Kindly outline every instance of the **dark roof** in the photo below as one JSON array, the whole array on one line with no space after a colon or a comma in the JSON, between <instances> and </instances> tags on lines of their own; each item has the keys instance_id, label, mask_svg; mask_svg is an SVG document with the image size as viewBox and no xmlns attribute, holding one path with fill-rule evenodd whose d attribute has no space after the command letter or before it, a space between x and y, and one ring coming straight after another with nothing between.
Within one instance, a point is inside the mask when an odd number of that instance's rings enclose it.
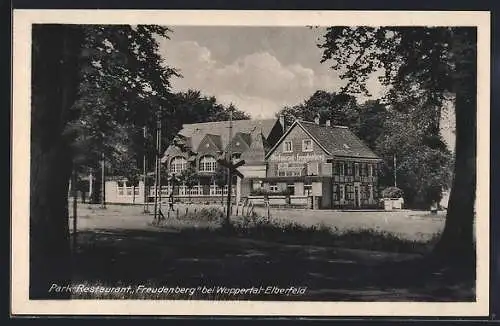
<instances>
[{"instance_id":1,"label":"dark roof","mask_svg":"<svg viewBox=\"0 0 500 326\"><path fill-rule=\"evenodd\" d=\"M185 124L178 134L190 138L192 148L197 149L200 143L206 134L220 135L221 141L221 148L225 148L229 142L229 121L220 121L216 122L212 122L189 124ZM238 132L248 134L253 136L256 132L262 133L266 139L277 122L277 119L265 119L263 120L235 120L232 122L233 130L233 136Z\"/></svg>"},{"instance_id":2,"label":"dark roof","mask_svg":"<svg viewBox=\"0 0 500 326\"><path fill-rule=\"evenodd\" d=\"M266 157L269 157L288 135L294 127L299 127L305 131L326 153L332 156L345 157L367 158L380 160L380 158L347 127L343 126L330 126L320 125L312 122L296 120L274 146L267 152Z\"/></svg>"},{"instance_id":3,"label":"dark roof","mask_svg":"<svg viewBox=\"0 0 500 326\"><path fill-rule=\"evenodd\" d=\"M221 137L220 135L212 134L206 134L207 141L211 141L217 148L218 150L222 150L222 144ZM200 148L198 148L198 151L200 151ZM201 142L200 143L201 145Z\"/></svg>"},{"instance_id":4,"label":"dark roof","mask_svg":"<svg viewBox=\"0 0 500 326\"><path fill-rule=\"evenodd\" d=\"M331 126L319 125L315 123L306 121L298 121L298 125L311 134L319 144L325 148L330 155L378 159L380 158L347 127L343 126Z\"/></svg>"},{"instance_id":5,"label":"dark roof","mask_svg":"<svg viewBox=\"0 0 500 326\"><path fill-rule=\"evenodd\" d=\"M240 158L245 161L247 165L256 164L262 164L265 160L266 149L265 146L266 142L262 133L256 133L253 138L251 142L250 148L242 154Z\"/></svg>"}]
</instances>

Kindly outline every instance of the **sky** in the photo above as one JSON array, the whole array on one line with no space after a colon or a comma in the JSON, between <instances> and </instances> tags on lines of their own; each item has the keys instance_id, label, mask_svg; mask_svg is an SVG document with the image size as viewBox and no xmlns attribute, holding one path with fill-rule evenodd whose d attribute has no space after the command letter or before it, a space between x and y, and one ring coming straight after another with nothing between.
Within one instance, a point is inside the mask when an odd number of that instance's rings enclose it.
<instances>
[{"instance_id":1,"label":"sky","mask_svg":"<svg viewBox=\"0 0 500 326\"><path fill-rule=\"evenodd\" d=\"M329 68L328 62L321 63L322 50L317 46L325 32L325 28L290 27L188 26L171 26L170 40L160 40L160 53L168 65L178 69L184 77L172 79L173 91L184 91L190 89L200 90L205 96L215 96L219 103L228 104L232 103L239 109L249 114L253 118L271 118L283 107L301 103L317 90L323 90L333 92L337 91L345 84L339 78L338 73ZM454 146L454 135L453 131L454 117L452 110L443 114L442 134L451 150ZM374 75L366 84L373 100L383 95L384 89ZM358 102L364 102L368 97L358 96Z\"/></svg>"},{"instance_id":2,"label":"sky","mask_svg":"<svg viewBox=\"0 0 500 326\"><path fill-rule=\"evenodd\" d=\"M310 96L317 90L338 91L343 84L336 72L330 69L328 63L320 63L322 52L316 45L325 32L325 28L291 27L231 27L173 26L170 40L161 41L161 54L169 65L178 68L184 77L180 79L174 79L172 84L175 91L183 91L191 88L199 90L205 95L210 96L214 95L220 103L227 104L232 103L239 109L250 114L253 118L262 118L271 117L284 106L299 104ZM380 90L378 80L373 77L370 81L370 89L376 96Z\"/></svg>"}]
</instances>

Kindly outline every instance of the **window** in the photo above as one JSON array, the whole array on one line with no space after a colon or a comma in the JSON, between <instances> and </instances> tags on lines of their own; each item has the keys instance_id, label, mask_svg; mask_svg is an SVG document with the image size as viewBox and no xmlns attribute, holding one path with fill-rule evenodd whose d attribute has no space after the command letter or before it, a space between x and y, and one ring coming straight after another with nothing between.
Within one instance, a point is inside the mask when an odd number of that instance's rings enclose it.
<instances>
[{"instance_id":1,"label":"window","mask_svg":"<svg viewBox=\"0 0 500 326\"><path fill-rule=\"evenodd\" d=\"M339 185L337 184L333 184L333 199L334 201L338 201L339 199Z\"/></svg>"},{"instance_id":2,"label":"window","mask_svg":"<svg viewBox=\"0 0 500 326\"><path fill-rule=\"evenodd\" d=\"M285 141L283 144L283 152L293 152L292 141Z\"/></svg>"},{"instance_id":3,"label":"window","mask_svg":"<svg viewBox=\"0 0 500 326\"><path fill-rule=\"evenodd\" d=\"M312 194L312 184L304 184L304 195L309 196L313 195Z\"/></svg>"},{"instance_id":4,"label":"window","mask_svg":"<svg viewBox=\"0 0 500 326\"><path fill-rule=\"evenodd\" d=\"M269 185L269 190L272 192L276 192L278 191L278 187L276 183L273 183Z\"/></svg>"},{"instance_id":5,"label":"window","mask_svg":"<svg viewBox=\"0 0 500 326\"><path fill-rule=\"evenodd\" d=\"M360 170L359 163L354 163L355 172L355 176L358 177L360 176Z\"/></svg>"},{"instance_id":6,"label":"window","mask_svg":"<svg viewBox=\"0 0 500 326\"><path fill-rule=\"evenodd\" d=\"M203 156L200 160L199 171L202 172L215 172L217 163L216 162L215 158L211 156Z\"/></svg>"},{"instance_id":7,"label":"window","mask_svg":"<svg viewBox=\"0 0 500 326\"><path fill-rule=\"evenodd\" d=\"M341 162L336 163L338 164L339 175L342 176L343 176L345 172L344 169L344 164L345 163Z\"/></svg>"},{"instance_id":8,"label":"window","mask_svg":"<svg viewBox=\"0 0 500 326\"><path fill-rule=\"evenodd\" d=\"M351 185L346 185L347 199L348 200L354 200L354 187Z\"/></svg>"},{"instance_id":9,"label":"window","mask_svg":"<svg viewBox=\"0 0 500 326\"><path fill-rule=\"evenodd\" d=\"M363 176L367 176L367 163L360 163L360 175Z\"/></svg>"},{"instance_id":10,"label":"window","mask_svg":"<svg viewBox=\"0 0 500 326\"><path fill-rule=\"evenodd\" d=\"M313 151L313 144L312 140L308 139L304 140L302 140L302 151L305 152L309 152Z\"/></svg>"},{"instance_id":11,"label":"window","mask_svg":"<svg viewBox=\"0 0 500 326\"><path fill-rule=\"evenodd\" d=\"M368 164L368 176L371 176L369 177L373 176L373 166L372 164Z\"/></svg>"},{"instance_id":12,"label":"window","mask_svg":"<svg viewBox=\"0 0 500 326\"><path fill-rule=\"evenodd\" d=\"M290 195L295 195L295 185L292 183L288 184L287 185L287 190L288 190Z\"/></svg>"},{"instance_id":13,"label":"window","mask_svg":"<svg viewBox=\"0 0 500 326\"><path fill-rule=\"evenodd\" d=\"M344 200L346 199L346 195L345 186L341 184L339 188L340 190L339 195L340 193L340 200Z\"/></svg>"},{"instance_id":14,"label":"window","mask_svg":"<svg viewBox=\"0 0 500 326\"><path fill-rule=\"evenodd\" d=\"M187 160L183 157L174 157L170 162L170 172L173 173L179 173L186 169L187 167Z\"/></svg>"},{"instance_id":15,"label":"window","mask_svg":"<svg viewBox=\"0 0 500 326\"><path fill-rule=\"evenodd\" d=\"M262 188L262 181L260 180L253 180L252 183L252 190L257 190Z\"/></svg>"},{"instance_id":16,"label":"window","mask_svg":"<svg viewBox=\"0 0 500 326\"><path fill-rule=\"evenodd\" d=\"M346 170L346 175L351 176L353 175L353 169L352 162L349 162L345 163L345 168L347 171Z\"/></svg>"}]
</instances>

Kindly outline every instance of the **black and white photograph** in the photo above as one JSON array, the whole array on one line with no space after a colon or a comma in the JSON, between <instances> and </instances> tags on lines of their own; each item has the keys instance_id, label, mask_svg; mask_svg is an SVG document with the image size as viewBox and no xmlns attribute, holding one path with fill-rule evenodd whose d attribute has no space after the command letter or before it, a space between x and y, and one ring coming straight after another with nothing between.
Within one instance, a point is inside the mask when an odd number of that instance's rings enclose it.
<instances>
[{"instance_id":1,"label":"black and white photograph","mask_svg":"<svg viewBox=\"0 0 500 326\"><path fill-rule=\"evenodd\" d=\"M267 315L378 315L479 316L488 314L489 278L489 87L490 24L489 12L308 12L244 12L92 11L14 11L12 280L13 312L50 314Z\"/></svg>"}]
</instances>

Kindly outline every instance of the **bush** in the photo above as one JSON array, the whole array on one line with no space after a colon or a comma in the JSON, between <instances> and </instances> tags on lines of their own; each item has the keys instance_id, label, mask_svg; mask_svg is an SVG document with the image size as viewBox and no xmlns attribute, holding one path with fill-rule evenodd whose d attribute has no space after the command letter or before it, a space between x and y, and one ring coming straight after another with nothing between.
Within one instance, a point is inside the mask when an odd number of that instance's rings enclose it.
<instances>
[{"instance_id":1,"label":"bush","mask_svg":"<svg viewBox=\"0 0 500 326\"><path fill-rule=\"evenodd\" d=\"M224 216L224 212L219 208L213 207L208 208L202 208L197 210L189 209L187 215L183 215L181 211L180 218L190 220L196 221L211 222L217 222L221 220Z\"/></svg>"},{"instance_id":2,"label":"bush","mask_svg":"<svg viewBox=\"0 0 500 326\"><path fill-rule=\"evenodd\" d=\"M393 186L389 187L388 187L383 190L382 193L383 198L399 198L403 197L403 190L397 187Z\"/></svg>"},{"instance_id":3,"label":"bush","mask_svg":"<svg viewBox=\"0 0 500 326\"><path fill-rule=\"evenodd\" d=\"M250 194L250 195L255 196L287 196L292 194L292 191L289 189L282 190L276 191L272 191L261 188L260 189L252 190Z\"/></svg>"}]
</instances>

